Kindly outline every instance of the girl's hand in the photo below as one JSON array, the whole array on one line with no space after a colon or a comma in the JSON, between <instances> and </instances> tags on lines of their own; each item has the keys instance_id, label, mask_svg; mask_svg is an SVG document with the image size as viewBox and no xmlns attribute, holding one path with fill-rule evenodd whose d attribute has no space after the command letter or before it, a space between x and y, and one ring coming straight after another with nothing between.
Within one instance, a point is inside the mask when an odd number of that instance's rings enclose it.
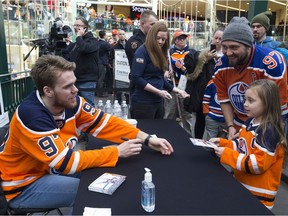
<instances>
[{"instance_id":1,"label":"girl's hand","mask_svg":"<svg viewBox=\"0 0 288 216\"><path fill-rule=\"evenodd\" d=\"M222 154L225 148L226 147L219 147L215 148L215 154L219 157L221 157Z\"/></svg>"},{"instance_id":2,"label":"girl's hand","mask_svg":"<svg viewBox=\"0 0 288 216\"><path fill-rule=\"evenodd\" d=\"M219 146L220 140L220 138L212 138L208 141L211 142L212 142L216 145Z\"/></svg>"}]
</instances>

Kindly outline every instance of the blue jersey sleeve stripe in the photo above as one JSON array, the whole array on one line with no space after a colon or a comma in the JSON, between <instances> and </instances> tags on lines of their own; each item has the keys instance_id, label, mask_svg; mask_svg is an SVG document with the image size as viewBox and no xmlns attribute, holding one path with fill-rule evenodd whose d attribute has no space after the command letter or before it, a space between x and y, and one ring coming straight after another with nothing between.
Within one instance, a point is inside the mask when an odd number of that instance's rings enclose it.
<instances>
[{"instance_id":1,"label":"blue jersey sleeve stripe","mask_svg":"<svg viewBox=\"0 0 288 216\"><path fill-rule=\"evenodd\" d=\"M96 127L102 118L104 114L104 113L105 112L101 111L98 117L94 123L85 131L88 133L90 133L92 129Z\"/></svg>"},{"instance_id":2,"label":"blue jersey sleeve stripe","mask_svg":"<svg viewBox=\"0 0 288 216\"><path fill-rule=\"evenodd\" d=\"M65 157L60 167L57 171L61 172L62 173L65 169L70 159L73 152L73 150L71 149L69 149L65 156Z\"/></svg>"},{"instance_id":3,"label":"blue jersey sleeve stripe","mask_svg":"<svg viewBox=\"0 0 288 216\"><path fill-rule=\"evenodd\" d=\"M245 160L245 169L247 173L252 174L249 168L249 163L248 165L250 158L250 156L247 156Z\"/></svg>"}]
</instances>

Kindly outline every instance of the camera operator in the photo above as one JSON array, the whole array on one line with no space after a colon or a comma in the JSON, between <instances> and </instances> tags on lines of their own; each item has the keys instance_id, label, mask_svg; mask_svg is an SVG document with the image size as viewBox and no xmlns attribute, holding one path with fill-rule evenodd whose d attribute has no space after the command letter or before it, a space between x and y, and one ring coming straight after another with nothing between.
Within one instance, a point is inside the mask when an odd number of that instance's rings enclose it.
<instances>
[{"instance_id":1,"label":"camera operator","mask_svg":"<svg viewBox=\"0 0 288 216\"><path fill-rule=\"evenodd\" d=\"M94 106L95 91L86 91L85 89L96 89L96 84L98 77L98 58L99 46L98 41L88 29L89 25L87 20L82 17L77 17L74 24L74 28L76 35L76 42L71 45L69 49L69 61L72 61L76 63L76 68L74 72L77 79L76 86L79 90L79 94L85 98L90 104Z\"/></svg>"}]
</instances>

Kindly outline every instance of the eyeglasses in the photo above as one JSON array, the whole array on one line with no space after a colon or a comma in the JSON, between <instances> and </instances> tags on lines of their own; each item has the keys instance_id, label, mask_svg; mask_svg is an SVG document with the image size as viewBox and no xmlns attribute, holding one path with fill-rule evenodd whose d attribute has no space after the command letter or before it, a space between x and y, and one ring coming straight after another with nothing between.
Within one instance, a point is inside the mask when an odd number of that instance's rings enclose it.
<instances>
[{"instance_id":1,"label":"eyeglasses","mask_svg":"<svg viewBox=\"0 0 288 216\"><path fill-rule=\"evenodd\" d=\"M85 25L74 24L74 27L84 27Z\"/></svg>"}]
</instances>

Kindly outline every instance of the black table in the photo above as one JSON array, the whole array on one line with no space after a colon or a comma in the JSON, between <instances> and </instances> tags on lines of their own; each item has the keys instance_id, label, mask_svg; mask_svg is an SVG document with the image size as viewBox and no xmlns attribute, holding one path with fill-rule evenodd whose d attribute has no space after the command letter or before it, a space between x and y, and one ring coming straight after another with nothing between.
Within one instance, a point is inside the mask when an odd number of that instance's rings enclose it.
<instances>
[{"instance_id":1,"label":"black table","mask_svg":"<svg viewBox=\"0 0 288 216\"><path fill-rule=\"evenodd\" d=\"M73 214L78 215L82 215L85 207L111 208L113 215L139 215L144 214L167 215L190 215L194 214L227 215L236 214L240 215L247 214L251 215L255 214L259 215L272 214L264 205L236 180L233 177L230 173L226 171L212 155L211 153L201 147L193 146L189 139L189 135L178 125L173 120L138 120L138 127L144 131L151 134L155 134L159 137L165 137L173 145L175 152L170 156L163 156L159 153L151 150L144 146L140 155L120 160L115 168L97 168L86 170L82 174L74 208ZM113 195L109 195L88 191L88 185L104 172L111 172L127 176L126 181L115 191ZM141 183L144 177L144 167L150 168L153 175L153 181L156 187L156 206L154 212L148 214L142 209L140 201ZM97 145L93 137L89 139L89 148L95 148Z\"/></svg>"}]
</instances>

